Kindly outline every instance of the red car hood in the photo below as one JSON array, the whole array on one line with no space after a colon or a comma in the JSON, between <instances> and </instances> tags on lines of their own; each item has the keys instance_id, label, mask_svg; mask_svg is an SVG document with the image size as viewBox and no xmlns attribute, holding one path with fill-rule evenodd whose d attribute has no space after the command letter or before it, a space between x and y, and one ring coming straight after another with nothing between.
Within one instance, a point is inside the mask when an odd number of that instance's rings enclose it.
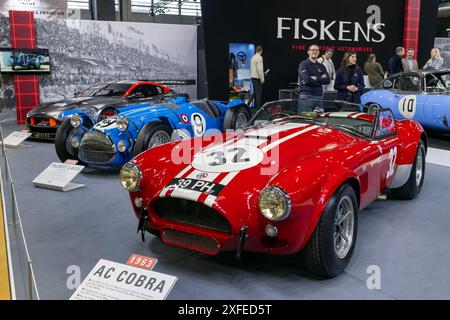
<instances>
[{"instance_id":1,"label":"red car hood","mask_svg":"<svg viewBox=\"0 0 450 320\"><path fill-rule=\"evenodd\" d=\"M351 153L350 148L362 148L354 144L367 143L360 139L330 127L280 121L280 122L247 130L236 137L215 136L214 139L224 138L224 142L204 141L200 138L169 144L152 149L136 157L135 161L143 173L143 185L142 194L145 201L150 202L159 197L177 197L202 202L222 212L234 226L238 227L244 224L256 211L259 192L268 185L276 185L284 189L294 199L303 188L310 187L330 167L342 162ZM169 186L177 183L176 178L208 181L205 186L192 190L173 190ZM216 195L208 194L211 184L216 185ZM230 154L220 159L220 152ZM184 155L184 164L179 160Z\"/></svg>"}]
</instances>

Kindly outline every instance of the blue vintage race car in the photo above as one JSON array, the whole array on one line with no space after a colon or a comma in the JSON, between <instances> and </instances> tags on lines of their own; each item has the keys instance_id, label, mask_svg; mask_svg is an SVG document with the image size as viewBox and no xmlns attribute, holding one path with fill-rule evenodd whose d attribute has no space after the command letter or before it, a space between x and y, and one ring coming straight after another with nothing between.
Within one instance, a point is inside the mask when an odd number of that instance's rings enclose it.
<instances>
[{"instance_id":1,"label":"blue vintage race car","mask_svg":"<svg viewBox=\"0 0 450 320\"><path fill-rule=\"evenodd\" d=\"M21 53L14 53L10 58L10 63L12 70L16 70L17 66L25 69L36 69L36 70L40 69L43 58L44 57L39 55L26 53L19 52Z\"/></svg>"},{"instance_id":2,"label":"blue vintage race car","mask_svg":"<svg viewBox=\"0 0 450 320\"><path fill-rule=\"evenodd\" d=\"M364 94L361 98L362 104L366 106L378 105L392 110L396 119L414 119L426 128L444 132L450 132L450 70L437 71L435 70L424 70L417 72L406 72L395 74L389 77L375 86L375 89Z\"/></svg>"},{"instance_id":3,"label":"blue vintage race car","mask_svg":"<svg viewBox=\"0 0 450 320\"><path fill-rule=\"evenodd\" d=\"M185 97L178 97L167 102L159 103L145 103L117 109L117 115L108 118L96 123L85 112L78 110L71 110L61 116L66 118L58 129L55 141L55 146L58 157L64 162L68 159L77 159L83 163L99 166L121 166L145 150L173 140L184 139L222 132L227 129L235 129L244 128L250 118L250 111L247 105L241 100L235 100L226 104L216 101L204 100L188 102Z\"/></svg>"}]
</instances>

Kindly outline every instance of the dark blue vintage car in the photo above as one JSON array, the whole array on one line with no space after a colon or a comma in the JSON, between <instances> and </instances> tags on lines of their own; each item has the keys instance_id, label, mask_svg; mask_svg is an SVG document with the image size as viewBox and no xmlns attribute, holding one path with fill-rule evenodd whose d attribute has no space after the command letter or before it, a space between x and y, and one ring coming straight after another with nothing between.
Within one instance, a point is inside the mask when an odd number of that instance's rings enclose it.
<instances>
[{"instance_id":1,"label":"dark blue vintage car","mask_svg":"<svg viewBox=\"0 0 450 320\"><path fill-rule=\"evenodd\" d=\"M39 55L19 52L21 53L15 53L11 55L10 62L12 70L16 70L17 66L18 67L26 69L34 69L38 70L40 69L43 57Z\"/></svg>"},{"instance_id":2,"label":"dark blue vintage car","mask_svg":"<svg viewBox=\"0 0 450 320\"><path fill-rule=\"evenodd\" d=\"M225 104L217 101L203 100L188 102L184 96L161 103L145 103L117 109L117 115L108 118L96 123L85 113L79 110L72 110L63 114L62 118L66 118L58 129L56 135L55 146L58 157L64 162L68 159L76 159L85 164L100 166L118 167L126 163L136 155L148 149L171 141L221 133L227 129L234 129L244 128L250 118L250 110L243 100L235 100Z\"/></svg>"}]
</instances>

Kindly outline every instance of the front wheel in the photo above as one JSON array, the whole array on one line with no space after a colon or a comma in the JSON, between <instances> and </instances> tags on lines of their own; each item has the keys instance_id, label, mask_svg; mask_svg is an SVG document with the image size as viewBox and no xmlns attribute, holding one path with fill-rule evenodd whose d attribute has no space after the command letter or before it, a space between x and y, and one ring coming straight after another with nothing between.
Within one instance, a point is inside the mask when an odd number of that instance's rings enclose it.
<instances>
[{"instance_id":1,"label":"front wheel","mask_svg":"<svg viewBox=\"0 0 450 320\"><path fill-rule=\"evenodd\" d=\"M351 258L353 253L357 235L358 217L358 206L356 194L353 188L348 184L344 184L339 188L328 202L316 227L307 245L300 253L304 268L309 272L315 275L326 278L330 278L334 277L343 271L348 264Z\"/></svg>"},{"instance_id":2,"label":"front wheel","mask_svg":"<svg viewBox=\"0 0 450 320\"><path fill-rule=\"evenodd\" d=\"M410 175L407 182L399 188L389 190L397 199L409 200L414 199L421 191L424 181L425 172L426 164L426 153L425 146L422 140L420 140L418 146L415 160L412 167Z\"/></svg>"},{"instance_id":3,"label":"front wheel","mask_svg":"<svg viewBox=\"0 0 450 320\"><path fill-rule=\"evenodd\" d=\"M58 128L56 133L55 142L55 147L58 158L63 162L70 159L78 160L78 149L72 146L72 140L75 135L75 129L72 125L70 119L66 119ZM81 137L79 140L81 143Z\"/></svg>"},{"instance_id":4,"label":"front wheel","mask_svg":"<svg viewBox=\"0 0 450 320\"><path fill-rule=\"evenodd\" d=\"M33 65L34 69L38 69L36 70L40 69L40 60L38 59L33 59Z\"/></svg>"},{"instance_id":5,"label":"front wheel","mask_svg":"<svg viewBox=\"0 0 450 320\"><path fill-rule=\"evenodd\" d=\"M228 109L225 116L224 123L224 130L230 129L235 130L247 128L246 127L250 118L250 112L247 106L245 105L241 105L241 106Z\"/></svg>"},{"instance_id":6,"label":"front wheel","mask_svg":"<svg viewBox=\"0 0 450 320\"><path fill-rule=\"evenodd\" d=\"M160 145L167 143L171 141L172 129L166 124L159 122L149 122L146 126L142 128L138 135L134 148L134 154L135 156L147 150Z\"/></svg>"}]
</instances>

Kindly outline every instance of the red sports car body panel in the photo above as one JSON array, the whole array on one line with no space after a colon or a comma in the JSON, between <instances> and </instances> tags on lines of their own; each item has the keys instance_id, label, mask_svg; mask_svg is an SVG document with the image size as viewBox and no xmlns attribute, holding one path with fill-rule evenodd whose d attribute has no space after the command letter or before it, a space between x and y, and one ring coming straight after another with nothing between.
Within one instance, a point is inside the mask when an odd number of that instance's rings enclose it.
<instances>
[{"instance_id":1,"label":"red sports car body panel","mask_svg":"<svg viewBox=\"0 0 450 320\"><path fill-rule=\"evenodd\" d=\"M396 181L398 168L413 166L418 142L424 130L414 121L396 121L397 133L385 139L379 140L364 139L326 125L322 126L281 120L267 125L260 125L233 137L219 136L195 139L167 144L147 151L133 160L142 172L141 191L130 193L133 204L136 197L141 197L148 212L150 228L161 232L162 238L166 243L180 246L210 254L215 254L221 251L237 250L241 227L247 227L247 236L244 250L272 254L291 254L299 251L307 244L327 203L335 191L345 182L349 182L358 194L359 209L365 208L376 199L378 195ZM285 220L276 222L267 219L259 212L258 199L261 191L269 185L280 187L289 195L292 204L290 216ZM170 198L176 211L178 201L184 204L193 202L197 205L195 213L204 212L224 218L220 230L161 216L161 208L166 208L165 198ZM228 167L220 169L201 165L198 159L211 156L217 150L233 150L241 145L253 152L249 157L246 167ZM270 223L280 231L275 239L266 235L264 227ZM353 117L371 121L374 116L365 114L349 113L344 117ZM193 180L190 189L175 188L173 184L182 183ZM133 205L136 215L140 217L143 211ZM225 232L223 228L228 224L230 229ZM178 212L187 215L193 212Z\"/></svg>"}]
</instances>

